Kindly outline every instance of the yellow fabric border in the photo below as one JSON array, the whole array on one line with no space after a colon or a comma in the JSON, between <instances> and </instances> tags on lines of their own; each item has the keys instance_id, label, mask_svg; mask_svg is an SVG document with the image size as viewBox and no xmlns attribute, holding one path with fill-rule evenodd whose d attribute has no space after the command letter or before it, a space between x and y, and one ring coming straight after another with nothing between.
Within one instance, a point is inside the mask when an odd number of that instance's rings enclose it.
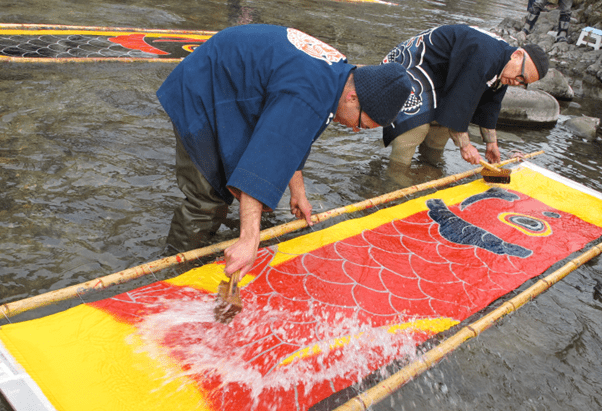
<instances>
[{"instance_id":1,"label":"yellow fabric border","mask_svg":"<svg viewBox=\"0 0 602 411\"><path fill-rule=\"evenodd\" d=\"M451 318L441 317L433 319L419 319L404 323L396 324L384 327L388 333L393 333L407 331L422 332L426 332L431 335L435 335L448 329L456 325L460 322ZM278 366L290 365L293 361L317 355L321 353L322 349L320 344L313 344L313 345L305 347L293 353L281 361ZM335 339L329 344L330 349L346 346L353 339L359 339L362 334L350 336L343 336Z\"/></svg>"},{"instance_id":2,"label":"yellow fabric border","mask_svg":"<svg viewBox=\"0 0 602 411\"><path fill-rule=\"evenodd\" d=\"M190 287L212 293L217 293L219 285L221 281L228 281L228 277L224 274L224 264L207 264L207 265L193 269L174 278L166 280L165 282L175 286ZM239 287L244 287L256 277L249 274L244 277L239 283Z\"/></svg>"},{"instance_id":3,"label":"yellow fabric border","mask_svg":"<svg viewBox=\"0 0 602 411\"><path fill-rule=\"evenodd\" d=\"M143 342L135 337L135 328L127 324L117 322L112 316L92 307L81 305L63 312L39 319L16 324L7 325L0 328L0 338L15 359L35 381L48 399L58 411L110 411L209 410L195 383L187 378L180 376L173 379L166 379L168 371L173 375L182 375L181 369L166 355L157 352L154 359L146 352L140 351ZM123 398L128 398L132 402L124 403Z\"/></svg>"},{"instance_id":4,"label":"yellow fabric border","mask_svg":"<svg viewBox=\"0 0 602 411\"><path fill-rule=\"evenodd\" d=\"M308 253L321 247L359 234L363 231L372 229L396 219L402 219L419 212L427 210L426 201L433 198L441 199L448 205L454 205L473 195L481 193L496 185L486 183L482 179L449 188L384 209L365 217L344 221L333 226L289 240L278 245L278 250L270 265L277 266L301 254ZM602 227L602 202L597 198L522 166L511 174L511 183L497 186L518 191L540 201L553 208L573 214L587 222ZM223 264L209 264L202 267L196 268L169 282L176 285L188 285L211 292L216 292L220 281L227 278L223 275ZM246 276L242 286L252 280L252 276Z\"/></svg>"},{"instance_id":5,"label":"yellow fabric border","mask_svg":"<svg viewBox=\"0 0 602 411\"><path fill-rule=\"evenodd\" d=\"M598 226L602 226L602 201L599 199L581 191L549 178L542 178L541 174L533 170L526 168L521 168L519 172L515 172L511 174L511 182L510 187L540 201L549 206L566 212L574 215L587 222Z\"/></svg>"}]
</instances>

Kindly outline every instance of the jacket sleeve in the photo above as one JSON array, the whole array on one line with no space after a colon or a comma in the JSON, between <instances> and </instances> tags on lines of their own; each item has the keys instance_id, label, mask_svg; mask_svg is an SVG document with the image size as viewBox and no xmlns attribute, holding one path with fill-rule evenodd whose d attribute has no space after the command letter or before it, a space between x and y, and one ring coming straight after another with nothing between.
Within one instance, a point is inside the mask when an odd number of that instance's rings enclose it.
<instances>
[{"instance_id":1,"label":"jacket sleeve","mask_svg":"<svg viewBox=\"0 0 602 411\"><path fill-rule=\"evenodd\" d=\"M327 119L327 115L317 113L313 108L299 97L295 95L280 92L277 96L269 96L248 144L229 179L227 185L239 189L271 208L276 208L294 173L304 164L313 142L319 135Z\"/></svg>"},{"instance_id":2,"label":"jacket sleeve","mask_svg":"<svg viewBox=\"0 0 602 411\"><path fill-rule=\"evenodd\" d=\"M481 98L474 114L471 122L481 127L489 129L495 129L497 124L498 117L501 110L502 101L505 95L508 86L504 86L503 88L495 92L488 88Z\"/></svg>"}]
</instances>

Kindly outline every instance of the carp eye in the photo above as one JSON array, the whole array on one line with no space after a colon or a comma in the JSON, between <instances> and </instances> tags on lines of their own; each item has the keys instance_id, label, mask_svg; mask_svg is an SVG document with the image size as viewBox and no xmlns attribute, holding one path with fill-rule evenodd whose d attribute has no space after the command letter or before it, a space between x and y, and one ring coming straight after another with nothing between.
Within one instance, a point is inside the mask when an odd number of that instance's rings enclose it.
<instances>
[{"instance_id":1,"label":"carp eye","mask_svg":"<svg viewBox=\"0 0 602 411\"><path fill-rule=\"evenodd\" d=\"M552 230L549 224L544 220L523 214L507 212L509 213L502 213L498 215L498 219L504 223L530 236L548 236L552 234Z\"/></svg>"}]
</instances>

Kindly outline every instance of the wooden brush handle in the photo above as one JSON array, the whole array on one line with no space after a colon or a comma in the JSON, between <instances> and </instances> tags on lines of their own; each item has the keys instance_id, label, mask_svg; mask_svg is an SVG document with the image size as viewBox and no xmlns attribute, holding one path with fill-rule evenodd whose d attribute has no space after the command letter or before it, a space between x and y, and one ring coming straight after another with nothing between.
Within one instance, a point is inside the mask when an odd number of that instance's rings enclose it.
<instances>
[{"instance_id":1,"label":"wooden brush handle","mask_svg":"<svg viewBox=\"0 0 602 411\"><path fill-rule=\"evenodd\" d=\"M232 275L230 278L229 284L228 287L228 296L231 296L233 293L234 287L236 287L239 280L240 270L239 270L232 274Z\"/></svg>"},{"instance_id":2,"label":"wooden brush handle","mask_svg":"<svg viewBox=\"0 0 602 411\"><path fill-rule=\"evenodd\" d=\"M488 163L481 159L479 162L484 168L486 168L491 171L498 172L498 173L502 171L498 168Z\"/></svg>"}]
</instances>

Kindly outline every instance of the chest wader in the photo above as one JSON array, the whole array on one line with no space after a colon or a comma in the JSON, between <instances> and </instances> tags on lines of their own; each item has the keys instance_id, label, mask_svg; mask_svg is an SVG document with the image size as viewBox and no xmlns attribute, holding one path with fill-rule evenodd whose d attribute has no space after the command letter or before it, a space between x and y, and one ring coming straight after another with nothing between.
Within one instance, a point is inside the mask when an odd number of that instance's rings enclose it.
<instances>
[{"instance_id":1,"label":"chest wader","mask_svg":"<svg viewBox=\"0 0 602 411\"><path fill-rule=\"evenodd\" d=\"M182 252L210 245L213 236L226 219L228 206L193 163L185 149L174 126L174 131L176 138L176 176L179 187L186 197L175 210L166 243L177 251Z\"/></svg>"}]
</instances>

